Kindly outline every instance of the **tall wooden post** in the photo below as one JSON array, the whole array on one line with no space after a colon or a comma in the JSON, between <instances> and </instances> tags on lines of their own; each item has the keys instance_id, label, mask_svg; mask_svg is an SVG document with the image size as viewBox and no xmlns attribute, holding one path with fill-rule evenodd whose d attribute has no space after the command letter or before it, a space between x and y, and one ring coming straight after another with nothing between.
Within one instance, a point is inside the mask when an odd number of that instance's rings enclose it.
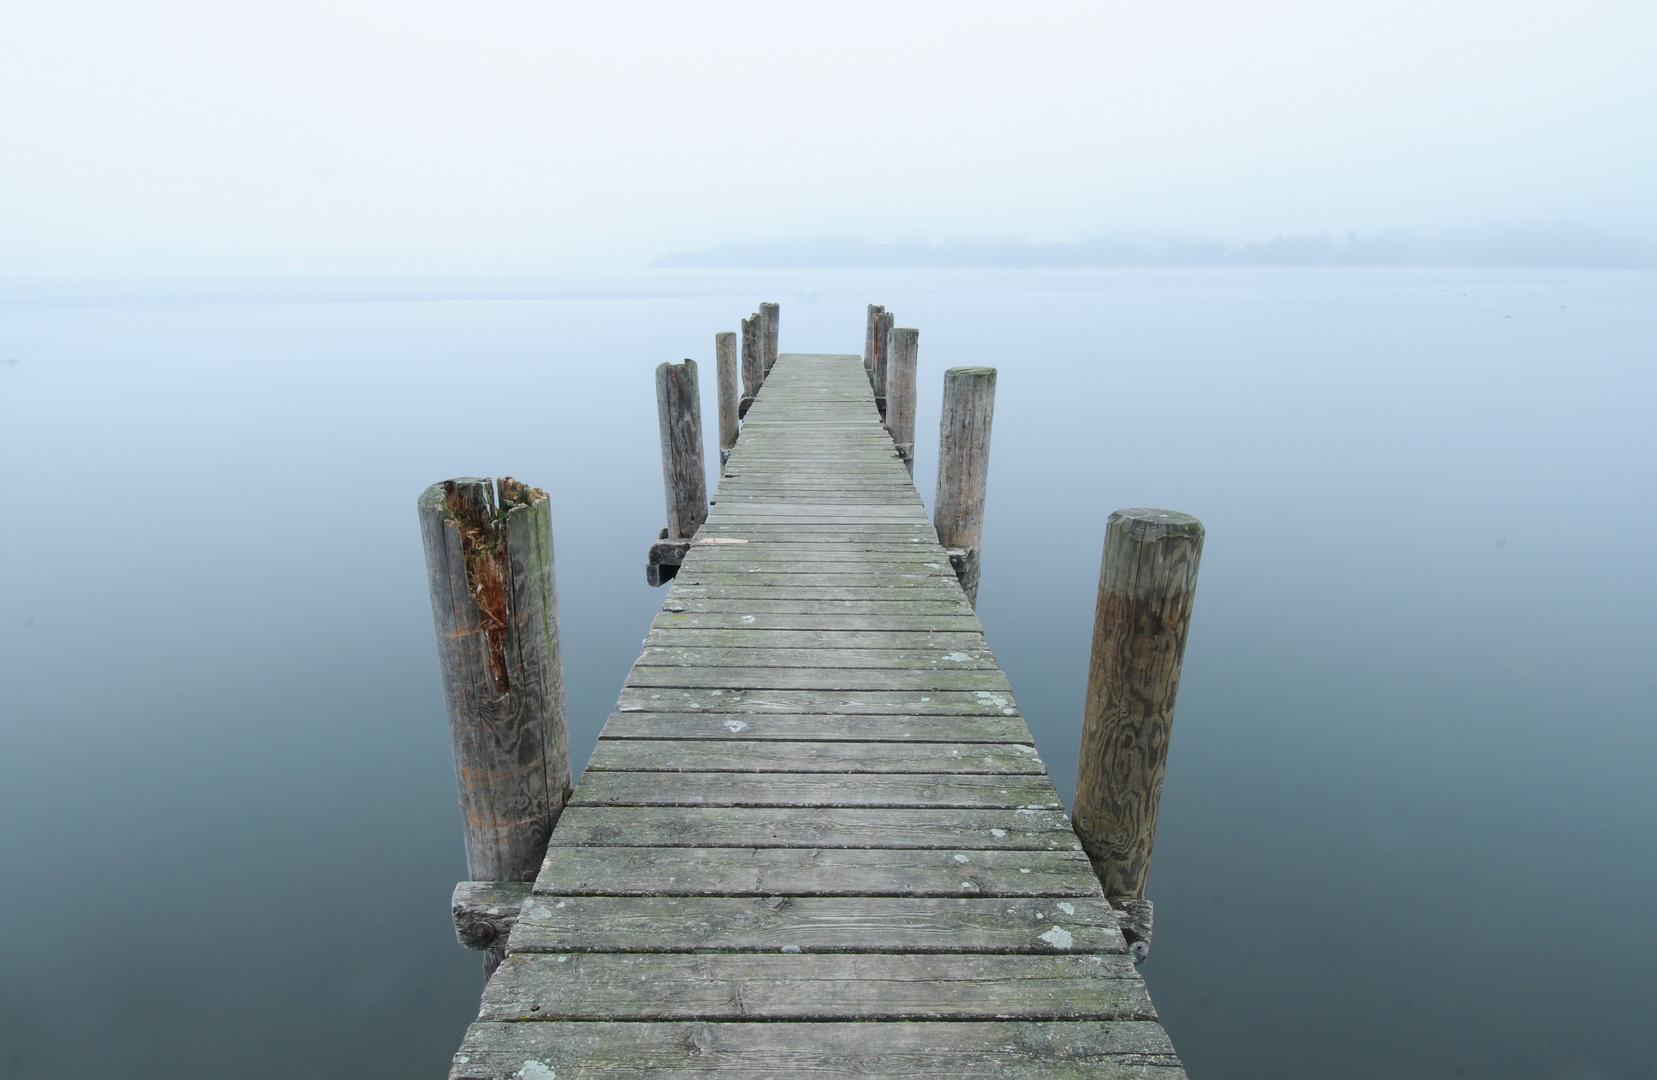
<instances>
[{"instance_id":1,"label":"tall wooden post","mask_svg":"<svg viewBox=\"0 0 1657 1080\"><path fill-rule=\"evenodd\" d=\"M718 400L719 439L721 466L726 462L739 434L739 377L736 334L732 332L716 333L716 371Z\"/></svg>"},{"instance_id":2,"label":"tall wooden post","mask_svg":"<svg viewBox=\"0 0 1657 1080\"><path fill-rule=\"evenodd\" d=\"M461 808L468 873L474 882L530 882L538 873L553 827L572 788L548 495L511 479L460 478L429 486L417 500ZM490 947L484 965L486 978L504 955L504 942Z\"/></svg>"},{"instance_id":3,"label":"tall wooden post","mask_svg":"<svg viewBox=\"0 0 1657 1080\"><path fill-rule=\"evenodd\" d=\"M889 312L883 312L878 315L872 383L876 405L883 421L887 412L887 391L890 335L892 330L895 316Z\"/></svg>"},{"instance_id":4,"label":"tall wooden post","mask_svg":"<svg viewBox=\"0 0 1657 1080\"><path fill-rule=\"evenodd\" d=\"M1129 912L1139 909L1135 959L1142 958L1149 943L1150 911L1144 900L1180 676L1205 531L1194 516L1158 509L1127 509L1113 512L1108 518L1098 590L1073 818L1074 828L1109 898L1140 902L1121 905Z\"/></svg>"},{"instance_id":5,"label":"tall wooden post","mask_svg":"<svg viewBox=\"0 0 1657 1080\"><path fill-rule=\"evenodd\" d=\"M763 302L759 305L762 332L763 372L767 376L775 363L778 355L780 305L774 302Z\"/></svg>"},{"instance_id":6,"label":"tall wooden post","mask_svg":"<svg viewBox=\"0 0 1657 1080\"><path fill-rule=\"evenodd\" d=\"M883 305L869 304L867 313L865 347L864 352L864 363L865 369L872 386L874 376L873 374L880 314L884 312Z\"/></svg>"},{"instance_id":7,"label":"tall wooden post","mask_svg":"<svg viewBox=\"0 0 1657 1080\"><path fill-rule=\"evenodd\" d=\"M656 370L656 379L664 487L667 512L667 535L662 539L690 539L707 517L707 494L697 370L694 360L687 359L681 364L662 363Z\"/></svg>"},{"instance_id":8,"label":"tall wooden post","mask_svg":"<svg viewBox=\"0 0 1657 1080\"><path fill-rule=\"evenodd\" d=\"M890 334L887 364L887 408L886 425L909 474L913 477L916 411L918 344L918 330L909 328L894 328Z\"/></svg>"},{"instance_id":9,"label":"tall wooden post","mask_svg":"<svg viewBox=\"0 0 1657 1080\"><path fill-rule=\"evenodd\" d=\"M762 341L760 316L755 312L741 322L741 369L743 388L739 409L739 417L745 416L763 382L765 371L763 364Z\"/></svg>"},{"instance_id":10,"label":"tall wooden post","mask_svg":"<svg viewBox=\"0 0 1657 1080\"><path fill-rule=\"evenodd\" d=\"M988 367L962 367L945 370L934 522L940 543L947 551L968 599L975 605L978 590L996 371Z\"/></svg>"}]
</instances>

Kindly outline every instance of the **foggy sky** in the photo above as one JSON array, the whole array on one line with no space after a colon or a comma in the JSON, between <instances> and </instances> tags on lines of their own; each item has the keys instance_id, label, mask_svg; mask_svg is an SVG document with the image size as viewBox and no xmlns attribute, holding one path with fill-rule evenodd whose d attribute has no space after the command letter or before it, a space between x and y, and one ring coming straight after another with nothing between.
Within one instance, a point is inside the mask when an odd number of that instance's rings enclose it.
<instances>
[{"instance_id":1,"label":"foggy sky","mask_svg":"<svg viewBox=\"0 0 1657 1080\"><path fill-rule=\"evenodd\" d=\"M1414 0L1001 4L487 4L291 2L260 5L157 0L143 5L15 0L0 8L0 271L82 267L531 270L641 266L665 252L798 236L922 237L1013 236L1036 242L1155 235L1244 241L1281 235L1447 229L1564 220L1619 235L1657 236L1657 5L1612 0L1425 2Z\"/></svg>"}]
</instances>

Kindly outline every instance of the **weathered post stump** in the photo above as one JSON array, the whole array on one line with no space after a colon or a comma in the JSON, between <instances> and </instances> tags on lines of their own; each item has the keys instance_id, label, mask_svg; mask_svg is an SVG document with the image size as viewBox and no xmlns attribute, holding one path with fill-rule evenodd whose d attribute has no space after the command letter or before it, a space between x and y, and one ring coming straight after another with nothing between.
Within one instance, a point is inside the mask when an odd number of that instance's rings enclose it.
<instances>
[{"instance_id":1,"label":"weathered post stump","mask_svg":"<svg viewBox=\"0 0 1657 1080\"><path fill-rule=\"evenodd\" d=\"M996 376L996 369L987 367L964 367L945 370L934 522L940 544L945 548L967 597L975 606L980 574L981 551Z\"/></svg>"},{"instance_id":2,"label":"weathered post stump","mask_svg":"<svg viewBox=\"0 0 1657 1080\"><path fill-rule=\"evenodd\" d=\"M538 873L551 832L572 788L548 495L511 479L459 478L427 487L417 502L454 757L468 871L473 883L532 882ZM485 976L490 976L504 955L504 942L486 943Z\"/></svg>"},{"instance_id":3,"label":"weathered post stump","mask_svg":"<svg viewBox=\"0 0 1657 1080\"><path fill-rule=\"evenodd\" d=\"M708 508L697 368L694 360L687 359L681 364L663 363L655 370L667 523L657 542L652 544L647 560L647 582L654 587L674 578L692 538L707 516Z\"/></svg>"},{"instance_id":4,"label":"weathered post stump","mask_svg":"<svg viewBox=\"0 0 1657 1080\"><path fill-rule=\"evenodd\" d=\"M894 328L890 334L887 362L887 405L886 424L905 467L913 478L917 391L918 329Z\"/></svg>"},{"instance_id":5,"label":"weathered post stump","mask_svg":"<svg viewBox=\"0 0 1657 1080\"><path fill-rule=\"evenodd\" d=\"M775 363L778 355L780 305L773 302L762 302L759 306L760 310L763 368L763 374L768 375Z\"/></svg>"},{"instance_id":6,"label":"weathered post stump","mask_svg":"<svg viewBox=\"0 0 1657 1080\"><path fill-rule=\"evenodd\" d=\"M739 374L737 350L737 335L733 332L716 333L716 375L717 381L720 459L723 467L739 435Z\"/></svg>"},{"instance_id":7,"label":"weathered post stump","mask_svg":"<svg viewBox=\"0 0 1657 1080\"><path fill-rule=\"evenodd\" d=\"M872 383L876 405L883 422L887 413L887 389L890 335L892 330L895 317L891 312L883 312L878 315Z\"/></svg>"},{"instance_id":8,"label":"weathered post stump","mask_svg":"<svg viewBox=\"0 0 1657 1080\"><path fill-rule=\"evenodd\" d=\"M739 407L739 418L745 416L763 382L765 372L762 349L762 329L759 315L756 313L741 321L741 369L743 389Z\"/></svg>"},{"instance_id":9,"label":"weathered post stump","mask_svg":"<svg viewBox=\"0 0 1657 1080\"><path fill-rule=\"evenodd\" d=\"M1151 923L1150 903L1144 900L1177 694L1204 537L1203 525L1190 515L1157 509L1126 509L1111 513L1104 540L1072 823L1108 898L1130 916L1123 925L1138 960L1148 951Z\"/></svg>"},{"instance_id":10,"label":"weathered post stump","mask_svg":"<svg viewBox=\"0 0 1657 1080\"><path fill-rule=\"evenodd\" d=\"M883 305L869 304L867 313L865 347L864 352L864 366L872 387L874 377L873 373L877 344L877 337L879 326L879 315L885 311Z\"/></svg>"}]
</instances>

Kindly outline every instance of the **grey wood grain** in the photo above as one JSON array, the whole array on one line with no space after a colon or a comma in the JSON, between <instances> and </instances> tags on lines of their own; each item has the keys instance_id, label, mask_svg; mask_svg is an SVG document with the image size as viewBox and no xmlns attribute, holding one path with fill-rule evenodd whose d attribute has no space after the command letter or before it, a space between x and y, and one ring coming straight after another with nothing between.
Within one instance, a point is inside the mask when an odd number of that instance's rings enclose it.
<instances>
[{"instance_id":1,"label":"grey wood grain","mask_svg":"<svg viewBox=\"0 0 1657 1080\"><path fill-rule=\"evenodd\" d=\"M948 774L802 774L780 773L730 774L591 772L583 775L570 799L570 805L659 806L853 807L983 808L1063 810L1063 805L1050 780L1043 776Z\"/></svg>"},{"instance_id":2,"label":"grey wood grain","mask_svg":"<svg viewBox=\"0 0 1657 1080\"><path fill-rule=\"evenodd\" d=\"M450 1080L869 1080L898 1077L926 1080L1186 1080L1161 1024L1147 1021L973 1022L552 1022L473 1024L455 1057Z\"/></svg>"},{"instance_id":3,"label":"grey wood grain","mask_svg":"<svg viewBox=\"0 0 1657 1080\"><path fill-rule=\"evenodd\" d=\"M759 314L755 313L741 321L741 356L740 361L743 389L743 397L739 408L743 419L750 410L764 381L765 371L762 350L762 335Z\"/></svg>"},{"instance_id":4,"label":"grey wood grain","mask_svg":"<svg viewBox=\"0 0 1657 1080\"><path fill-rule=\"evenodd\" d=\"M1019 953L1040 955L1064 953L1126 953L1129 949L1108 902L1097 897L1055 898L715 897L610 897L542 896L529 901L518 918L511 943L513 952L693 952Z\"/></svg>"},{"instance_id":5,"label":"grey wood grain","mask_svg":"<svg viewBox=\"0 0 1657 1080\"><path fill-rule=\"evenodd\" d=\"M697 370L694 360L687 359L681 364L662 363L656 370L656 383L664 489L667 513L668 539L693 537L707 516L708 508Z\"/></svg>"},{"instance_id":6,"label":"grey wood grain","mask_svg":"<svg viewBox=\"0 0 1657 1080\"><path fill-rule=\"evenodd\" d=\"M980 743L955 745L934 742L768 741L761 745L734 740L716 743L708 740L608 740L601 740L588 763L587 771L661 772L822 773L873 773L1046 774L1035 747L1026 744Z\"/></svg>"},{"instance_id":7,"label":"grey wood grain","mask_svg":"<svg viewBox=\"0 0 1657 1080\"><path fill-rule=\"evenodd\" d=\"M773 302L762 302L759 306L760 311L763 370L768 375L774 366L779 354L778 350L780 321L780 305Z\"/></svg>"},{"instance_id":8,"label":"grey wood grain","mask_svg":"<svg viewBox=\"0 0 1657 1080\"><path fill-rule=\"evenodd\" d=\"M975 604L979 579L996 374L992 367L949 368L944 375L944 395L940 426L940 442L934 516L938 541L945 549L959 551L956 561L961 585Z\"/></svg>"},{"instance_id":9,"label":"grey wood grain","mask_svg":"<svg viewBox=\"0 0 1657 1080\"><path fill-rule=\"evenodd\" d=\"M1009 693L990 691L925 691L739 690L625 687L618 700L617 711L698 711L741 714L774 712L791 713L813 712L858 714L955 715L1017 715L1017 707Z\"/></svg>"},{"instance_id":10,"label":"grey wood grain","mask_svg":"<svg viewBox=\"0 0 1657 1080\"><path fill-rule=\"evenodd\" d=\"M478 1019L499 1022L546 1020L823 1020L1156 1019L1150 998L1125 956L1096 953L1065 955L799 954L658 954L565 953L509 955L502 969L514 977L492 980L484 995Z\"/></svg>"},{"instance_id":11,"label":"grey wood grain","mask_svg":"<svg viewBox=\"0 0 1657 1080\"><path fill-rule=\"evenodd\" d=\"M469 877L478 881L526 881L534 876L552 828L570 790L570 769L549 502L546 493L505 477L497 485L480 478L463 478L427 487L417 504L427 565L431 600L453 749Z\"/></svg>"},{"instance_id":12,"label":"grey wood grain","mask_svg":"<svg viewBox=\"0 0 1657 1080\"><path fill-rule=\"evenodd\" d=\"M1144 898L1185 644L1188 632L1204 536L1202 523L1188 515L1153 508L1114 511L1108 518L1097 601L1076 791L1076 827L1109 896Z\"/></svg>"},{"instance_id":13,"label":"grey wood grain","mask_svg":"<svg viewBox=\"0 0 1657 1080\"><path fill-rule=\"evenodd\" d=\"M1081 851L1067 817L1056 810L959 809L686 807L570 807L554 834L553 846L604 846L757 848L762 847L1047 850ZM527 890L526 883L511 883L511 887Z\"/></svg>"},{"instance_id":14,"label":"grey wood grain","mask_svg":"<svg viewBox=\"0 0 1657 1080\"><path fill-rule=\"evenodd\" d=\"M718 415L719 421L719 444L723 459L736 444L739 432L740 374L737 355L737 338L735 332L718 332L715 341Z\"/></svg>"},{"instance_id":15,"label":"grey wood grain","mask_svg":"<svg viewBox=\"0 0 1657 1080\"><path fill-rule=\"evenodd\" d=\"M893 328L889 340L886 392L887 399L886 424L907 473L913 475L916 434L918 330L911 328Z\"/></svg>"},{"instance_id":16,"label":"grey wood grain","mask_svg":"<svg viewBox=\"0 0 1657 1080\"><path fill-rule=\"evenodd\" d=\"M600 739L747 739L801 741L806 740L892 742L1032 742L1028 727L1020 717L991 716L852 716L819 714L749 715L738 719L723 714L632 712L611 714L601 732Z\"/></svg>"}]
</instances>

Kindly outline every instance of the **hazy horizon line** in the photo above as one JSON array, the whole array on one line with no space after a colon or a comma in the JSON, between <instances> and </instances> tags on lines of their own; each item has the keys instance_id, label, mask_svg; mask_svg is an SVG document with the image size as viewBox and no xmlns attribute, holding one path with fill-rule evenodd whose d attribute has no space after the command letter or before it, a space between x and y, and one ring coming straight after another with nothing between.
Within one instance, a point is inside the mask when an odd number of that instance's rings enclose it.
<instances>
[{"instance_id":1,"label":"hazy horizon line","mask_svg":"<svg viewBox=\"0 0 1657 1080\"><path fill-rule=\"evenodd\" d=\"M731 241L703 248L663 253L648 266L675 269L790 269L1188 267L1213 266L1306 267L1413 267L1611 268L1657 266L1657 247L1641 239L1615 236L1600 229L1568 222L1554 223L1447 228L1433 235L1395 229L1369 234L1300 233L1238 243L1217 239L1158 238L1154 239L1093 238L1075 242L1029 241L1014 237L955 237L935 243L922 238L879 240L843 235Z\"/></svg>"}]
</instances>

